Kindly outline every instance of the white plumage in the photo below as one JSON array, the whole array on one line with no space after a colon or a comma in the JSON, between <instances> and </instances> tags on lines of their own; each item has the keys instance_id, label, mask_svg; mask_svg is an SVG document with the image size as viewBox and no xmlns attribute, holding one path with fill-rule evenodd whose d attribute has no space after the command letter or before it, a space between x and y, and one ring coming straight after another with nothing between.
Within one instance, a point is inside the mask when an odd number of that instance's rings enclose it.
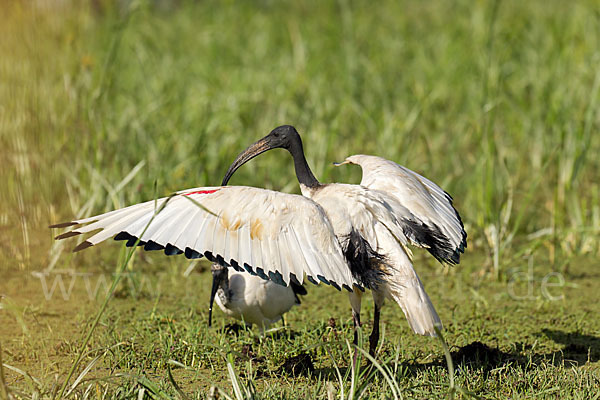
<instances>
[{"instance_id":1,"label":"white plumage","mask_svg":"<svg viewBox=\"0 0 600 400\"><path fill-rule=\"evenodd\" d=\"M257 325L261 331L268 329L270 325L281 320L283 315L300 302L291 286L282 286L271 281L262 279L245 272L235 272L229 273L227 287L220 287L216 292L216 301L221 310L228 316L244 322L249 325ZM217 264L212 268L220 268Z\"/></svg>"},{"instance_id":2,"label":"white plumage","mask_svg":"<svg viewBox=\"0 0 600 400\"><path fill-rule=\"evenodd\" d=\"M114 236L116 240L127 240L131 246L138 237L147 250L162 249L169 255L184 252L188 258L198 258L204 255L213 260L221 259L239 271L243 267L254 270L259 275L288 284L292 274L302 283L305 272L311 281L316 282L321 278L350 287L354 282L330 223L322 208L312 201L302 196L249 187L228 186L224 187L203 187L180 191L172 197L153 200L96 216L72 221L58 226L89 224L56 237L60 239L102 229L79 245L75 251L95 245ZM293 254L284 254L283 259L289 263L282 265L279 249L290 246L297 251ZM180 218L189 219L194 219L185 227L177 222ZM228 248L233 256L226 261L223 256ZM280 274L282 270L289 270L288 274ZM237 245L238 251L233 253Z\"/></svg>"},{"instance_id":3,"label":"white plumage","mask_svg":"<svg viewBox=\"0 0 600 400\"><path fill-rule=\"evenodd\" d=\"M440 262L457 265L466 246L466 234L459 216L452 204L452 198L433 182L393 162L375 156L359 155L349 157L343 162L360 165L363 171L362 185L320 184L312 174L304 157L301 141L296 129L282 125L241 153L231 166L223 181L224 186L237 168L257 155L272 148L285 148L291 153L303 196L288 194L257 188L232 186L195 188L177 192L174 196L131 206L104 214L57 225L89 224L57 237L62 238L102 229L74 249L79 250L99 243L110 237L133 244L137 237L147 250L163 249L167 255L183 253L189 258L205 257L240 271L244 270L286 286L292 281L302 283L305 275L313 283L322 282L349 290L355 325L360 326L361 289L371 288L375 302L374 329L371 335L370 352L374 353L379 337L379 313L385 298L393 300L400 306L413 330L422 335L435 335L435 327L441 327L441 321L412 265L409 244L425 248ZM243 303L224 309L242 315ZM255 321L269 321L270 316L264 314ZM272 293L271 297L283 298L289 294Z\"/></svg>"},{"instance_id":4,"label":"white plumage","mask_svg":"<svg viewBox=\"0 0 600 400\"><path fill-rule=\"evenodd\" d=\"M344 163L356 164L361 166L363 174L360 185L389 194L397 201L394 208L396 210L403 208L409 213L409 218L414 221L418 221L427 226L436 226L444 237L449 241L449 248L452 252L447 261L451 263L459 263L459 253L463 253L466 242L466 234L461 219L452 204L452 197L438 186L426 178L400 165L380 157L367 155L355 155L347 158ZM412 244L421 246L423 245L413 241Z\"/></svg>"}]
</instances>

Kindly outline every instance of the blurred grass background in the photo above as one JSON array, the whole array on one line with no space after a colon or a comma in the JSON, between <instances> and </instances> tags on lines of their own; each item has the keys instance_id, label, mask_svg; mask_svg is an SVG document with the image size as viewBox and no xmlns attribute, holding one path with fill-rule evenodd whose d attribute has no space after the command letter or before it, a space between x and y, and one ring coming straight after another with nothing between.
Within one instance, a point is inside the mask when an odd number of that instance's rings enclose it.
<instances>
[{"instance_id":1,"label":"blurred grass background","mask_svg":"<svg viewBox=\"0 0 600 400\"><path fill-rule=\"evenodd\" d=\"M453 194L469 231L470 249L489 253L488 267L497 276L525 248L544 245L558 265L573 254L597 254L600 221L598 111L600 80L599 6L594 1L573 2L568 8L560 2L379 2L348 1L295 3L268 2L97 1L87 2L3 2L2 7L0 78L1 180L3 253L26 269L33 249L48 245L47 223L81 214L95 213L151 198L155 179L161 195L185 187L218 184L229 162L244 147L279 124L294 124L303 136L309 161L321 181L359 181L359 171L347 168L333 169L330 163L357 153L378 154L421 172ZM239 172L233 183L297 191L288 157L274 151ZM138 172L115 192L115 187L138 165Z\"/></svg>"},{"instance_id":2,"label":"blurred grass background","mask_svg":"<svg viewBox=\"0 0 600 400\"><path fill-rule=\"evenodd\" d=\"M218 185L231 160L248 145L282 123L296 125L303 138L308 161L320 181L360 182L358 168L333 168L331 164L357 152L387 157L429 177L453 195L470 237L464 264L448 273L464 269L491 281L507 281L509 271L534 253L544 260L542 271L568 273L575 261L597 269L600 250L600 106L600 5L595 1L436 1L421 3L402 1L320 1L298 2L252 1L36 1L0 2L0 241L0 271L3 275L62 267L95 268L97 257L114 261L117 245L96 254L67 257L65 252L75 244L54 244L47 224L108 210L153 198L155 181L160 195L188 187ZM240 170L231 183L298 192L288 155L271 151Z\"/></svg>"}]
</instances>

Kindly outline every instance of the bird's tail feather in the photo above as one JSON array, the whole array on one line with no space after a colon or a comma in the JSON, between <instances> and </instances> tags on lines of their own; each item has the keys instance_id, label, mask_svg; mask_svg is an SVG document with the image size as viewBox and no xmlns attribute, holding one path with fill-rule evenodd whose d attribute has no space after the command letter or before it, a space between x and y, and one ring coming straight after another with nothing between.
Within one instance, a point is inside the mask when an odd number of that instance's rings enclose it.
<instances>
[{"instance_id":1,"label":"bird's tail feather","mask_svg":"<svg viewBox=\"0 0 600 400\"><path fill-rule=\"evenodd\" d=\"M395 301L402 309L413 331L418 334L430 336L436 336L435 327L442 329L442 323L413 266L409 254L409 250L405 249L383 225L379 224L375 226L380 251L385 255L384 265L385 285L384 289L387 297Z\"/></svg>"},{"instance_id":2,"label":"bird's tail feather","mask_svg":"<svg viewBox=\"0 0 600 400\"><path fill-rule=\"evenodd\" d=\"M413 279L403 285L399 285L391 282L388 286L388 294L401 308L405 315L410 326L415 333L428 336L436 336L435 327L442 329L442 323L431 301L417 275L415 274Z\"/></svg>"}]
</instances>

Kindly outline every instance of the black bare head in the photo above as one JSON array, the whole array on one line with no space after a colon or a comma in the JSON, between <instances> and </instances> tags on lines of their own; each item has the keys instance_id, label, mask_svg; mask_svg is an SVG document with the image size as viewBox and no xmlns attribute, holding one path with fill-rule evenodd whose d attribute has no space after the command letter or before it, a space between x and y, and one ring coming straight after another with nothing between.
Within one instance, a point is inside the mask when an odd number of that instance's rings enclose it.
<instances>
[{"instance_id":1,"label":"black bare head","mask_svg":"<svg viewBox=\"0 0 600 400\"><path fill-rule=\"evenodd\" d=\"M263 140L267 140L271 148L283 148L289 150L293 148L298 146L302 149L302 142L299 134L293 126L289 125L282 125L272 130Z\"/></svg>"},{"instance_id":2,"label":"black bare head","mask_svg":"<svg viewBox=\"0 0 600 400\"><path fill-rule=\"evenodd\" d=\"M211 326L212 322L212 312L214 300L217 290L220 288L226 291L229 290L228 272L227 267L222 266L216 263L211 266L211 270L213 278L209 307L209 317L208 326Z\"/></svg>"},{"instance_id":3,"label":"black bare head","mask_svg":"<svg viewBox=\"0 0 600 400\"><path fill-rule=\"evenodd\" d=\"M239 155L231 165L222 181L222 185L225 186L231 177L238 168L255 157L269 150L277 148L283 148L289 151L293 158L296 170L297 177L300 183L310 187L318 185L319 183L310 170L304 156L302 142L300 136L295 128L290 125L282 125L272 130L268 135L251 145Z\"/></svg>"}]
</instances>

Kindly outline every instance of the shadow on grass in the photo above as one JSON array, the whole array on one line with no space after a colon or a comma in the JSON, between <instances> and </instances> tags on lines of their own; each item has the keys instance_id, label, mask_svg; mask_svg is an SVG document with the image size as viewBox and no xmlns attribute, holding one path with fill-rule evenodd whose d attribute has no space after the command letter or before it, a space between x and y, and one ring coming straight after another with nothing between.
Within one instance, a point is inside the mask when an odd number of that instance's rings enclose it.
<instances>
[{"instance_id":1,"label":"shadow on grass","mask_svg":"<svg viewBox=\"0 0 600 400\"><path fill-rule=\"evenodd\" d=\"M532 344L515 343L512 349L508 351L504 351L496 347L492 347L479 341L475 341L463 347L455 347L451 353L458 374L465 370L480 370L486 375L492 371L506 367L518 367L529 371L537 368L541 365L568 366L580 366L590 362L600 361L600 338L595 336L549 329L543 329L537 336L548 338L557 343L564 345L562 349L554 352L544 353L532 351ZM246 345L241 353L239 359L250 360L254 363L257 378L268 376L270 372L292 376L304 375L317 379L324 379L334 381L338 379L338 371L333 367L315 368L310 352L302 352L286 358L282 365L275 370L269 371L264 368L264 357L256 357L250 345ZM442 354L438 359L426 363L421 363L414 361L400 361L395 367L393 357L389 354L383 354L378 361L396 371L398 377L415 377L432 368L446 368L446 362ZM294 331L282 330L266 335L273 340L295 337L300 333ZM246 327L236 324L230 324L224 328L231 333L237 334ZM350 366L339 366L339 372L345 377ZM368 362L362 361L361 369L368 368Z\"/></svg>"},{"instance_id":2,"label":"shadow on grass","mask_svg":"<svg viewBox=\"0 0 600 400\"><path fill-rule=\"evenodd\" d=\"M545 353L528 352L533 346L517 343L514 351L506 352L479 342L474 342L451 353L458 370L465 366L482 370L486 372L505 366L519 366L526 370L531 370L544 363L556 366L580 366L590 362L600 361L600 338L575 332L567 332L556 330L544 329L537 335L546 337L557 343L563 344L564 348L555 352Z\"/></svg>"},{"instance_id":3,"label":"shadow on grass","mask_svg":"<svg viewBox=\"0 0 600 400\"><path fill-rule=\"evenodd\" d=\"M258 338L258 336L262 335L262 337L267 338L274 340L287 339L292 340L297 337L299 333L295 331L285 327L279 327L281 328L271 329L267 331L263 334L258 334L254 337ZM225 324L222 328L218 328L218 331L222 334L232 335L239 336L244 332L252 332L252 326L248 324L242 324L234 322L235 323L231 323Z\"/></svg>"},{"instance_id":4,"label":"shadow on grass","mask_svg":"<svg viewBox=\"0 0 600 400\"><path fill-rule=\"evenodd\" d=\"M457 373L465 369L475 369L482 370L486 374L493 370L505 367L513 367L518 366L526 370L531 370L537 368L543 363L558 366L563 366L567 364L571 366L580 366L590 362L600 361L600 338L575 332L566 332L557 330L543 329L539 334L547 337L557 343L565 345L563 349L549 353L537 353L525 354L531 349L531 345L516 344L515 350L506 352L478 341L473 342L457 349L451 353ZM441 357L429 363L400 362L398 369L402 375L414 377L426 370L437 367L446 368L445 360ZM337 374L334 368L319 368L314 371L314 376L332 380L337 378ZM341 373L346 374L348 367L340 368Z\"/></svg>"},{"instance_id":5,"label":"shadow on grass","mask_svg":"<svg viewBox=\"0 0 600 400\"><path fill-rule=\"evenodd\" d=\"M565 345L565 347L557 353L562 353L564 360L574 361L578 364L584 364L587 362L595 362L600 361L600 338L595 336L583 334L576 332L567 332L549 329L543 329L541 333L555 342Z\"/></svg>"}]
</instances>

